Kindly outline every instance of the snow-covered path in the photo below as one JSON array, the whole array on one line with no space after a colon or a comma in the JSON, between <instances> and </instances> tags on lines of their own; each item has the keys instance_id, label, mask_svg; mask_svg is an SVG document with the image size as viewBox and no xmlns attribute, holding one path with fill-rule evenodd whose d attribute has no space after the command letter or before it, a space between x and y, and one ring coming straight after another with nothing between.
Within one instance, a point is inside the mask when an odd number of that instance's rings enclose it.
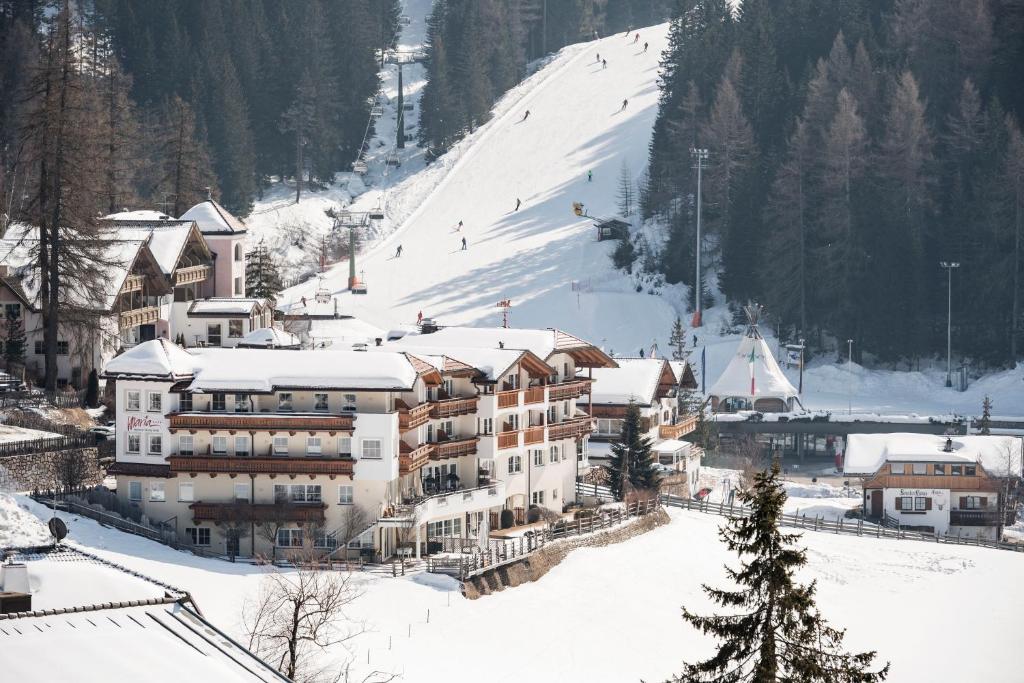
<instances>
[{"instance_id":1,"label":"snow-covered path","mask_svg":"<svg viewBox=\"0 0 1024 683\"><path fill-rule=\"evenodd\" d=\"M643 29L639 46L619 35L566 48L545 67L507 94L496 106L494 119L397 191L418 198L413 212L395 232L364 254L358 266L369 287L369 295L356 297L346 293L347 265L341 264L330 271L323 284L339 297L341 310L385 328L413 322L420 311L444 324L494 324L501 318L495 303L510 297L514 326L559 326L628 354L666 335L676 312L665 298L635 292L632 278L614 272L609 261L610 243L598 243L592 222L572 215L572 201L582 201L592 215L615 215L619 171L624 162L635 178L642 171L657 105L658 58L665 45L667 25ZM318 285L315 279L286 291L279 299L283 306L313 297ZM571 282L588 281L594 293L577 296ZM422 182L433 188L424 200L416 185ZM596 60L597 52L609 62L606 70ZM394 258L397 245L403 246L402 258ZM468 250L461 250L461 238L466 237ZM514 211L517 197L523 201L519 211ZM465 225L461 233L455 230L460 219ZM641 43L651 43L645 54Z\"/></svg>"}]
</instances>

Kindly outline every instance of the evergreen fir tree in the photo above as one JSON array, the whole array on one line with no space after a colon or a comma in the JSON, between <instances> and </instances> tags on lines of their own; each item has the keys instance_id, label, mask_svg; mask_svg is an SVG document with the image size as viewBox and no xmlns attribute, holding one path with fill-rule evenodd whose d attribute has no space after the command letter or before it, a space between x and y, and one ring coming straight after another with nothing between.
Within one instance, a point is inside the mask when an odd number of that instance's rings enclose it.
<instances>
[{"instance_id":1,"label":"evergreen fir tree","mask_svg":"<svg viewBox=\"0 0 1024 683\"><path fill-rule=\"evenodd\" d=\"M978 423L978 433L982 435L990 435L991 421L992 401L987 395L983 398L982 415Z\"/></svg>"},{"instance_id":2,"label":"evergreen fir tree","mask_svg":"<svg viewBox=\"0 0 1024 683\"><path fill-rule=\"evenodd\" d=\"M283 287L278 270L266 246L261 241L257 247L246 254L246 296L250 297L274 299Z\"/></svg>"},{"instance_id":3,"label":"evergreen fir tree","mask_svg":"<svg viewBox=\"0 0 1024 683\"><path fill-rule=\"evenodd\" d=\"M88 376L86 391L84 399L85 406L88 408L97 408L99 400L99 391L98 374L96 368L92 368Z\"/></svg>"},{"instance_id":4,"label":"evergreen fir tree","mask_svg":"<svg viewBox=\"0 0 1024 683\"><path fill-rule=\"evenodd\" d=\"M660 476L655 466L651 440L643 431L639 406L631 401L627 408L618 440L611 445L610 465L607 467L610 487L616 500L626 500L632 493L646 491L656 491L659 486Z\"/></svg>"},{"instance_id":5,"label":"evergreen fir tree","mask_svg":"<svg viewBox=\"0 0 1024 683\"><path fill-rule=\"evenodd\" d=\"M679 316L677 316L670 335L669 344L672 349L672 359L678 361L685 360L688 354L686 352L686 331Z\"/></svg>"},{"instance_id":6,"label":"evergreen fir tree","mask_svg":"<svg viewBox=\"0 0 1024 683\"><path fill-rule=\"evenodd\" d=\"M6 330L3 353L7 368L10 373L24 363L26 342L26 336L21 315L13 316L9 310L5 317Z\"/></svg>"},{"instance_id":7,"label":"evergreen fir tree","mask_svg":"<svg viewBox=\"0 0 1024 683\"><path fill-rule=\"evenodd\" d=\"M620 215L626 218L634 214L635 195L632 178L628 164L623 159L620 169L620 173L618 181L618 206Z\"/></svg>"},{"instance_id":8,"label":"evergreen fir tree","mask_svg":"<svg viewBox=\"0 0 1024 683\"><path fill-rule=\"evenodd\" d=\"M739 492L739 500L751 509L750 516L733 518L720 532L720 536L730 551L736 551L741 561L739 570L726 566L727 576L739 587L734 591L703 586L710 599L727 609L727 614L700 616L683 607L684 619L703 633L711 635L720 641L718 652L711 658L685 666L684 672L673 680L681 683L720 682L739 683L773 683L787 681L807 683L872 683L884 680L888 673L888 663L879 671L869 670L876 652L850 654L842 650L843 631L829 626L815 606L815 583L800 585L794 581L795 572L807 563L806 550L793 547L801 535L781 533L778 525L786 495L778 478L780 470L777 460L769 470L755 475L752 489Z\"/></svg>"}]
</instances>

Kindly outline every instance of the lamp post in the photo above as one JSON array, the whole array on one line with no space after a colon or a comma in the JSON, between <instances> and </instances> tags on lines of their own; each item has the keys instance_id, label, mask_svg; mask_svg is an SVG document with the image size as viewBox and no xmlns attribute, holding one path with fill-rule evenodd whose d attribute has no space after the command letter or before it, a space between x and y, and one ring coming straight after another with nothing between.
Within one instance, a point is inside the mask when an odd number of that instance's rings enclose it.
<instances>
[{"instance_id":1,"label":"lamp post","mask_svg":"<svg viewBox=\"0 0 1024 683\"><path fill-rule=\"evenodd\" d=\"M804 363L805 341L804 337L799 339L800 349L799 372L799 381L798 392L802 397L803 387Z\"/></svg>"},{"instance_id":2,"label":"lamp post","mask_svg":"<svg viewBox=\"0 0 1024 683\"><path fill-rule=\"evenodd\" d=\"M852 414L852 380L848 382L848 414ZM847 339L848 349L848 369L852 370L852 347L853 339Z\"/></svg>"},{"instance_id":3,"label":"lamp post","mask_svg":"<svg viewBox=\"0 0 1024 683\"><path fill-rule=\"evenodd\" d=\"M948 278L947 317L947 372L945 386L952 387L951 374L951 280L953 270L960 267L959 262L950 262L942 261L939 265L947 270Z\"/></svg>"},{"instance_id":4,"label":"lamp post","mask_svg":"<svg viewBox=\"0 0 1024 683\"><path fill-rule=\"evenodd\" d=\"M695 259L696 263L695 284L695 313L694 328L702 325L701 306L701 225L702 203L701 191L702 179L702 169L708 158L708 150L704 148L690 148L691 155L696 159L697 179L696 208L696 244Z\"/></svg>"}]
</instances>

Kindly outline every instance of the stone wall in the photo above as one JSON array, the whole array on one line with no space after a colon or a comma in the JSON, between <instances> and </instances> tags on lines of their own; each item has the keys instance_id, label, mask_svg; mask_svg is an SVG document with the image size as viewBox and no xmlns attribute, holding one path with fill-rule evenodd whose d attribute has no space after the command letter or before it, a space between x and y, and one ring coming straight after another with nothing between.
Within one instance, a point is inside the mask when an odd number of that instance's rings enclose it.
<instances>
[{"instance_id":1,"label":"stone wall","mask_svg":"<svg viewBox=\"0 0 1024 683\"><path fill-rule=\"evenodd\" d=\"M68 465L68 458L76 459L73 468L80 472L74 476L80 480L82 486L91 487L101 483L103 479L103 474L99 466L97 449L93 447L86 448L13 455L0 457L0 489L14 491L51 490L62 484L67 477L61 473Z\"/></svg>"},{"instance_id":2,"label":"stone wall","mask_svg":"<svg viewBox=\"0 0 1024 683\"><path fill-rule=\"evenodd\" d=\"M520 561L489 570L463 583L463 593L468 599L473 599L528 582L538 580L552 568L561 562L572 550L582 547L601 547L622 542L650 531L669 522L670 518L663 508L659 509L641 518L615 528L591 534L567 538L551 543Z\"/></svg>"}]
</instances>

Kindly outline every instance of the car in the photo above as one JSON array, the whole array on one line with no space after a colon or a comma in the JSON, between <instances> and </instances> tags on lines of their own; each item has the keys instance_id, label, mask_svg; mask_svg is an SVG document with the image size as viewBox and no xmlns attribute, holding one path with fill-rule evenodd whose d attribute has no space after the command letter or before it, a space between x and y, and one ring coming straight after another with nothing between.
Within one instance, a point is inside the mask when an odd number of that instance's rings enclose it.
<instances>
[{"instance_id":1,"label":"car","mask_svg":"<svg viewBox=\"0 0 1024 683\"><path fill-rule=\"evenodd\" d=\"M97 441L103 441L114 438L115 434L115 430L113 426L105 425L99 425L88 428L87 433L94 435Z\"/></svg>"}]
</instances>

